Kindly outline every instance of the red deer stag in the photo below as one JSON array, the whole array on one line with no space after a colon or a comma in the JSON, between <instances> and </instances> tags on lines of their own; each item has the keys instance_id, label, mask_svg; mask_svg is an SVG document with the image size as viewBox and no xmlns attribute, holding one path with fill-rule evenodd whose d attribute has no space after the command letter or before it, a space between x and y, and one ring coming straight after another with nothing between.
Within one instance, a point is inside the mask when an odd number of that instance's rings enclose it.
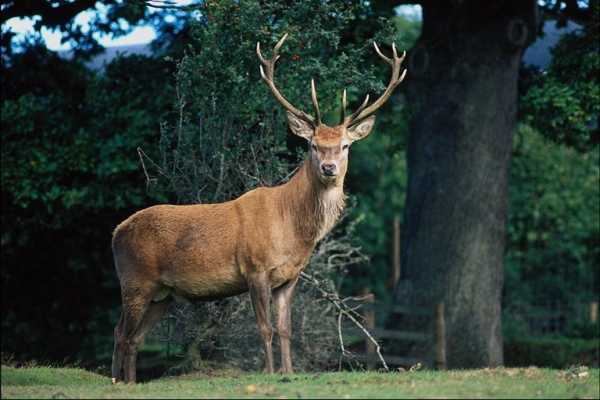
<instances>
[{"instance_id":1,"label":"red deer stag","mask_svg":"<svg viewBox=\"0 0 600 400\"><path fill-rule=\"evenodd\" d=\"M344 206L343 182L347 169L349 145L369 135L375 120L373 114L389 97L406 74L400 71L405 54L399 58L393 45L393 58L385 57L374 43L377 54L392 67L390 82L381 97L368 107L368 95L356 112L346 117L343 111L341 123L333 128L321 122L314 81L310 82L315 117L297 109L283 96L274 83L274 68L279 57L278 53L288 34L275 45L271 60L261 54L259 42L256 47L262 77L275 97L286 110L291 132L310 141L310 150L307 158L294 176L287 183L274 187L259 187L234 200L218 204L180 205L157 205L137 212L116 227L113 235L112 246L116 270L120 281L122 298L122 314L114 332L115 344L112 365L113 381L135 382L137 348L150 328L163 316L173 296L206 301L237 295L249 291L264 349L266 361L265 372L273 373L272 337L273 333L270 318L270 304L273 297L277 315L277 330L281 346L281 372L292 373L290 346L291 326L291 301L300 271L305 267L316 244L332 229ZM346 109L346 94L344 90L342 110Z\"/></svg>"}]
</instances>

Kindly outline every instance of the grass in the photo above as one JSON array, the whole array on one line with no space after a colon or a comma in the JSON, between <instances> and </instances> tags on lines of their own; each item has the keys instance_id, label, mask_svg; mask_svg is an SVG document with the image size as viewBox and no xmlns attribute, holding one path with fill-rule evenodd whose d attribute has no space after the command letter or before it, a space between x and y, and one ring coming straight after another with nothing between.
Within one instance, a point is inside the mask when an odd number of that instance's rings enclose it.
<instances>
[{"instance_id":1,"label":"grass","mask_svg":"<svg viewBox=\"0 0 600 400\"><path fill-rule=\"evenodd\" d=\"M164 378L135 385L118 384L113 386L108 377L80 369L43 367L17 368L1 366L1 398L266 398L437 398L598 398L600 389L599 369L584 369L558 370L531 368L516 369L510 368L444 371L416 371L387 373L367 372L338 372L299 374L286 376L241 373L232 371L209 375L200 373Z\"/></svg>"}]
</instances>

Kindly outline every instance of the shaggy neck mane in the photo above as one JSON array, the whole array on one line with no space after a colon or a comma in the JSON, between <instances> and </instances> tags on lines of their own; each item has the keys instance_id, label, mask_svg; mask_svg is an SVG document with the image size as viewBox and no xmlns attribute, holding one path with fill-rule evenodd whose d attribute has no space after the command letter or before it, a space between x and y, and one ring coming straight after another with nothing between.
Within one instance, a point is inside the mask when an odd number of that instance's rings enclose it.
<instances>
[{"instance_id":1,"label":"shaggy neck mane","mask_svg":"<svg viewBox=\"0 0 600 400\"><path fill-rule=\"evenodd\" d=\"M282 213L294 221L297 231L304 240L315 243L324 237L333 227L343 211L345 204L345 196L343 190L343 178L337 185L325 186L318 178L310 166L310 160L307 159L290 181L280 187L282 191L281 201L279 205Z\"/></svg>"}]
</instances>

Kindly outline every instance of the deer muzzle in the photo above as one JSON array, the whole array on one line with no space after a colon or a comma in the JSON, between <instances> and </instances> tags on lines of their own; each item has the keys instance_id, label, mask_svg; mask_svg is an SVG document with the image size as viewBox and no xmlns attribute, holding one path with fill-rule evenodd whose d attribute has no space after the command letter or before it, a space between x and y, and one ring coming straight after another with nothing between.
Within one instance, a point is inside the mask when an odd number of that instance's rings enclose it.
<instances>
[{"instance_id":1,"label":"deer muzzle","mask_svg":"<svg viewBox=\"0 0 600 400\"><path fill-rule=\"evenodd\" d=\"M336 164L332 163L325 163L321 164L321 170L323 175L329 177L335 177L337 174L337 168Z\"/></svg>"}]
</instances>

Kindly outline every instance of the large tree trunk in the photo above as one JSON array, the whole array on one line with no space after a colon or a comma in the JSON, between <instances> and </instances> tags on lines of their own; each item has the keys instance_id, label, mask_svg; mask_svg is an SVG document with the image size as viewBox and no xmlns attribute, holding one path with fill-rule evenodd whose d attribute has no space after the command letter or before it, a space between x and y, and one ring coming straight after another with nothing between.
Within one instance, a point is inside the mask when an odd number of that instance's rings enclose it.
<instances>
[{"instance_id":1,"label":"large tree trunk","mask_svg":"<svg viewBox=\"0 0 600 400\"><path fill-rule=\"evenodd\" d=\"M424 3L422 35L410 54L407 79L409 101L414 107L408 147L408 188L403 230L402 255L403 282L396 291L396 301L403 303L432 306L439 302L445 302L447 355L448 367L478 367L502 365L501 300L508 193L507 189L512 137L516 126L518 72L523 49L530 41L535 19L535 2L515 0L499 2L461 1ZM413 322L412 329L433 329L433 320Z\"/></svg>"}]
</instances>

